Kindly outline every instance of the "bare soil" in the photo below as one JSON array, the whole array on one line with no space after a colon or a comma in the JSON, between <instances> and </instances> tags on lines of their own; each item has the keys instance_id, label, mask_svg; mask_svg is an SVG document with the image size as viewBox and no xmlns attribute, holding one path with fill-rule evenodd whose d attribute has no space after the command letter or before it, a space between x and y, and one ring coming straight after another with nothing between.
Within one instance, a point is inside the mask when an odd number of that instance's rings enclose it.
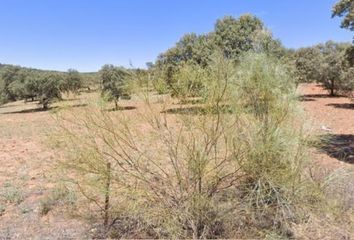
<instances>
[{"instance_id":1,"label":"bare soil","mask_svg":"<svg viewBox=\"0 0 354 240\"><path fill-rule=\"evenodd\" d=\"M335 97L329 96L327 91L323 89L320 85L314 84L302 84L299 88L300 98L307 117L310 123L311 123L316 135L320 136L321 140L313 153L312 158L313 160L329 170L337 169L343 167L351 167L354 163L354 102L350 101L348 98L339 96Z\"/></svg>"}]
</instances>

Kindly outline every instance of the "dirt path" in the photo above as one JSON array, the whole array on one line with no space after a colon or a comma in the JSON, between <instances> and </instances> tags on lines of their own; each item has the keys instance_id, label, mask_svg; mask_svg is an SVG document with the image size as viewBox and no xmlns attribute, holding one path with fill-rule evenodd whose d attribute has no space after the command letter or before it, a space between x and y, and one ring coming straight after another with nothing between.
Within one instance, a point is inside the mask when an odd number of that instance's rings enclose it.
<instances>
[{"instance_id":1,"label":"dirt path","mask_svg":"<svg viewBox=\"0 0 354 240\"><path fill-rule=\"evenodd\" d=\"M301 98L302 104L306 113L312 124L316 134L323 136L327 135L321 145L313 155L314 160L329 169L336 169L345 166L354 166L354 102L351 102L350 99L343 97L330 97L327 91L323 89L317 84L303 84L299 86L299 91L302 96Z\"/></svg>"}]
</instances>

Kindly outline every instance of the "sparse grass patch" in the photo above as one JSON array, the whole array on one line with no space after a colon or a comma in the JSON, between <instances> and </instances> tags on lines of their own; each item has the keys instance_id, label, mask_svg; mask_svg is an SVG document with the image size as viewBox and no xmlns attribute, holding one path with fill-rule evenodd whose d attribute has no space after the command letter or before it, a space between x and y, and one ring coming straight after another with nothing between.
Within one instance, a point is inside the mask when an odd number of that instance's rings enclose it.
<instances>
[{"instance_id":1,"label":"sparse grass patch","mask_svg":"<svg viewBox=\"0 0 354 240\"><path fill-rule=\"evenodd\" d=\"M2 204L0 204L0 215L1 217L4 213L6 209L6 207Z\"/></svg>"},{"instance_id":2,"label":"sparse grass patch","mask_svg":"<svg viewBox=\"0 0 354 240\"><path fill-rule=\"evenodd\" d=\"M24 195L22 190L21 187L17 186L14 185L8 182L4 184L0 190L0 196L1 200L7 203L9 203L20 204L24 199Z\"/></svg>"},{"instance_id":3,"label":"sparse grass patch","mask_svg":"<svg viewBox=\"0 0 354 240\"><path fill-rule=\"evenodd\" d=\"M61 185L51 190L49 194L40 200L40 212L43 216L44 215L48 214L54 207L58 205L62 205L66 204L71 205L75 204L76 200L76 196L74 192L70 191L69 189L64 186Z\"/></svg>"}]
</instances>

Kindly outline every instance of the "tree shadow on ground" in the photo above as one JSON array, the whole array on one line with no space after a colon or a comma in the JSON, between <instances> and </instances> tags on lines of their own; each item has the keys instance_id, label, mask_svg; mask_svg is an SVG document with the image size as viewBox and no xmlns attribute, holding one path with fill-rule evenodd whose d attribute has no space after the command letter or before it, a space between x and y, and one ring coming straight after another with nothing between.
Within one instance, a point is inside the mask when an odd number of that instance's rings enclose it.
<instances>
[{"instance_id":1,"label":"tree shadow on ground","mask_svg":"<svg viewBox=\"0 0 354 240\"><path fill-rule=\"evenodd\" d=\"M354 135L352 134L336 134L334 135L330 134L328 135L324 135L320 137L320 142L316 145L317 149L331 157L338 159L340 161L346 162L352 164L354 164Z\"/></svg>"},{"instance_id":2,"label":"tree shadow on ground","mask_svg":"<svg viewBox=\"0 0 354 240\"><path fill-rule=\"evenodd\" d=\"M84 107L88 105L86 104L76 104L74 105L70 105L63 107L53 106L55 107L50 107L46 109L40 108L42 107L36 108L26 109L17 111L13 111L1 113L2 114L24 114L29 113L44 112L52 110L59 110L63 108L69 108Z\"/></svg>"},{"instance_id":3,"label":"tree shadow on ground","mask_svg":"<svg viewBox=\"0 0 354 240\"><path fill-rule=\"evenodd\" d=\"M58 109L58 107L50 107L46 109L40 108L35 108L27 109L16 111L5 112L1 114L24 114L28 113L45 112L51 110Z\"/></svg>"},{"instance_id":4,"label":"tree shadow on ground","mask_svg":"<svg viewBox=\"0 0 354 240\"><path fill-rule=\"evenodd\" d=\"M299 95L299 100L302 101L315 101L317 97L318 98L339 98L343 97L342 95L338 95L332 96L328 94L305 94L300 96Z\"/></svg>"},{"instance_id":5,"label":"tree shadow on ground","mask_svg":"<svg viewBox=\"0 0 354 240\"><path fill-rule=\"evenodd\" d=\"M111 108L107 110L109 112L118 111L133 110L137 108L134 106L119 106L118 109L114 108Z\"/></svg>"},{"instance_id":6,"label":"tree shadow on ground","mask_svg":"<svg viewBox=\"0 0 354 240\"><path fill-rule=\"evenodd\" d=\"M0 105L0 108L5 109L3 108L8 108L20 106L21 105L18 104L14 105Z\"/></svg>"},{"instance_id":7,"label":"tree shadow on ground","mask_svg":"<svg viewBox=\"0 0 354 240\"><path fill-rule=\"evenodd\" d=\"M337 103L336 104L332 103L334 104L328 104L325 106L331 106L336 108L349 109L354 110L354 103L345 103L341 104Z\"/></svg>"},{"instance_id":8,"label":"tree shadow on ground","mask_svg":"<svg viewBox=\"0 0 354 240\"><path fill-rule=\"evenodd\" d=\"M76 97L74 98L64 98L59 101L63 102L67 102L76 101L80 100L80 98Z\"/></svg>"},{"instance_id":9,"label":"tree shadow on ground","mask_svg":"<svg viewBox=\"0 0 354 240\"><path fill-rule=\"evenodd\" d=\"M221 106L219 110L205 107L201 106L193 106L191 107L185 107L173 108L162 111L161 113L176 114L196 115L215 114L219 113L217 112L224 113L232 113L232 111L230 107L228 106Z\"/></svg>"},{"instance_id":10,"label":"tree shadow on ground","mask_svg":"<svg viewBox=\"0 0 354 240\"><path fill-rule=\"evenodd\" d=\"M299 101L304 102L316 101L316 100L312 98L308 98L303 96L300 96L298 99Z\"/></svg>"}]
</instances>

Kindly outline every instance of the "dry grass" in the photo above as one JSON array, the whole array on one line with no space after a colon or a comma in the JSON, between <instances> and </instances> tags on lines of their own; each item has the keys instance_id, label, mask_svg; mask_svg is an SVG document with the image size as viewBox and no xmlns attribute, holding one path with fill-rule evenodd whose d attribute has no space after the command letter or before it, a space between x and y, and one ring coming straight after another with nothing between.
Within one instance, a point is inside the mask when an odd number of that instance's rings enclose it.
<instances>
[{"instance_id":1,"label":"dry grass","mask_svg":"<svg viewBox=\"0 0 354 240\"><path fill-rule=\"evenodd\" d=\"M48 112L22 111L36 108L36 104L17 102L0 107L0 163L0 183L11 182L17 190L12 192L11 196L23 196L19 198L15 197L10 199L21 199L21 201L0 201L0 236L12 238L83 238L95 235L100 236L98 225L91 230L92 226L83 221L82 216L86 216L86 220L94 220L99 217L97 207L92 206L73 215L64 210L69 206L57 194L52 192L57 186L55 172L47 171L53 167L52 163L63 156L61 152L55 149L51 149L46 143L48 136L57 131L55 112L65 112L64 108L55 108ZM313 239L331 239L339 237L347 239L353 236L352 230L353 225L352 194L347 194L353 190L346 189L353 185L349 183L352 178L335 178L335 181L328 181L327 198L339 199L344 202L332 202L326 206L321 206L309 216L307 221L291 225L296 238ZM111 116L121 118L122 116L134 126L143 142L139 143L144 148L158 147L153 142L157 138L151 133L153 129L144 117L150 111L145 108L145 103L137 98L121 102L121 107L136 107L136 109L123 108L119 111L105 112ZM131 216L125 215L123 210L126 205L119 201L116 213L121 213L121 218L117 219L113 233L120 237L157 237L155 226L140 225L143 221L139 217L140 212L134 206L130 204ZM153 95L150 102L154 113L158 112L162 118L168 122L173 132L178 132L181 115L188 119L196 117L190 109L195 104L177 105L178 101L162 95ZM233 222L224 226L233 226L233 229L228 229L233 236L245 237L258 237L258 230L247 224L250 218L233 218ZM81 104L91 103L96 94L80 95L80 100L68 101L52 105L62 107L73 105L81 105L70 109L72 115L78 115L88 111L89 107ZM42 204L47 201L50 206L50 210L44 217L40 213ZM164 114L165 110L181 108L188 110ZM324 154L314 153L314 157L318 157L317 162L324 158ZM331 206L331 212L326 215L316 214L324 211ZM88 204L85 200L79 197L76 204ZM153 151L151 157L162 157L158 151ZM324 175L318 178L323 182L332 170ZM242 212L225 212L238 217ZM277 236L266 232L263 236L268 234L269 238ZM345 207L342 211L338 210L338 205ZM345 109L336 108L336 111L349 111ZM311 113L311 106L307 105L306 109ZM340 128L340 132L345 132L344 128ZM123 222L129 223L125 225L119 224ZM127 235L119 235L125 231ZM135 192L137 196L143 193ZM159 219L154 216L144 216Z\"/></svg>"}]
</instances>

